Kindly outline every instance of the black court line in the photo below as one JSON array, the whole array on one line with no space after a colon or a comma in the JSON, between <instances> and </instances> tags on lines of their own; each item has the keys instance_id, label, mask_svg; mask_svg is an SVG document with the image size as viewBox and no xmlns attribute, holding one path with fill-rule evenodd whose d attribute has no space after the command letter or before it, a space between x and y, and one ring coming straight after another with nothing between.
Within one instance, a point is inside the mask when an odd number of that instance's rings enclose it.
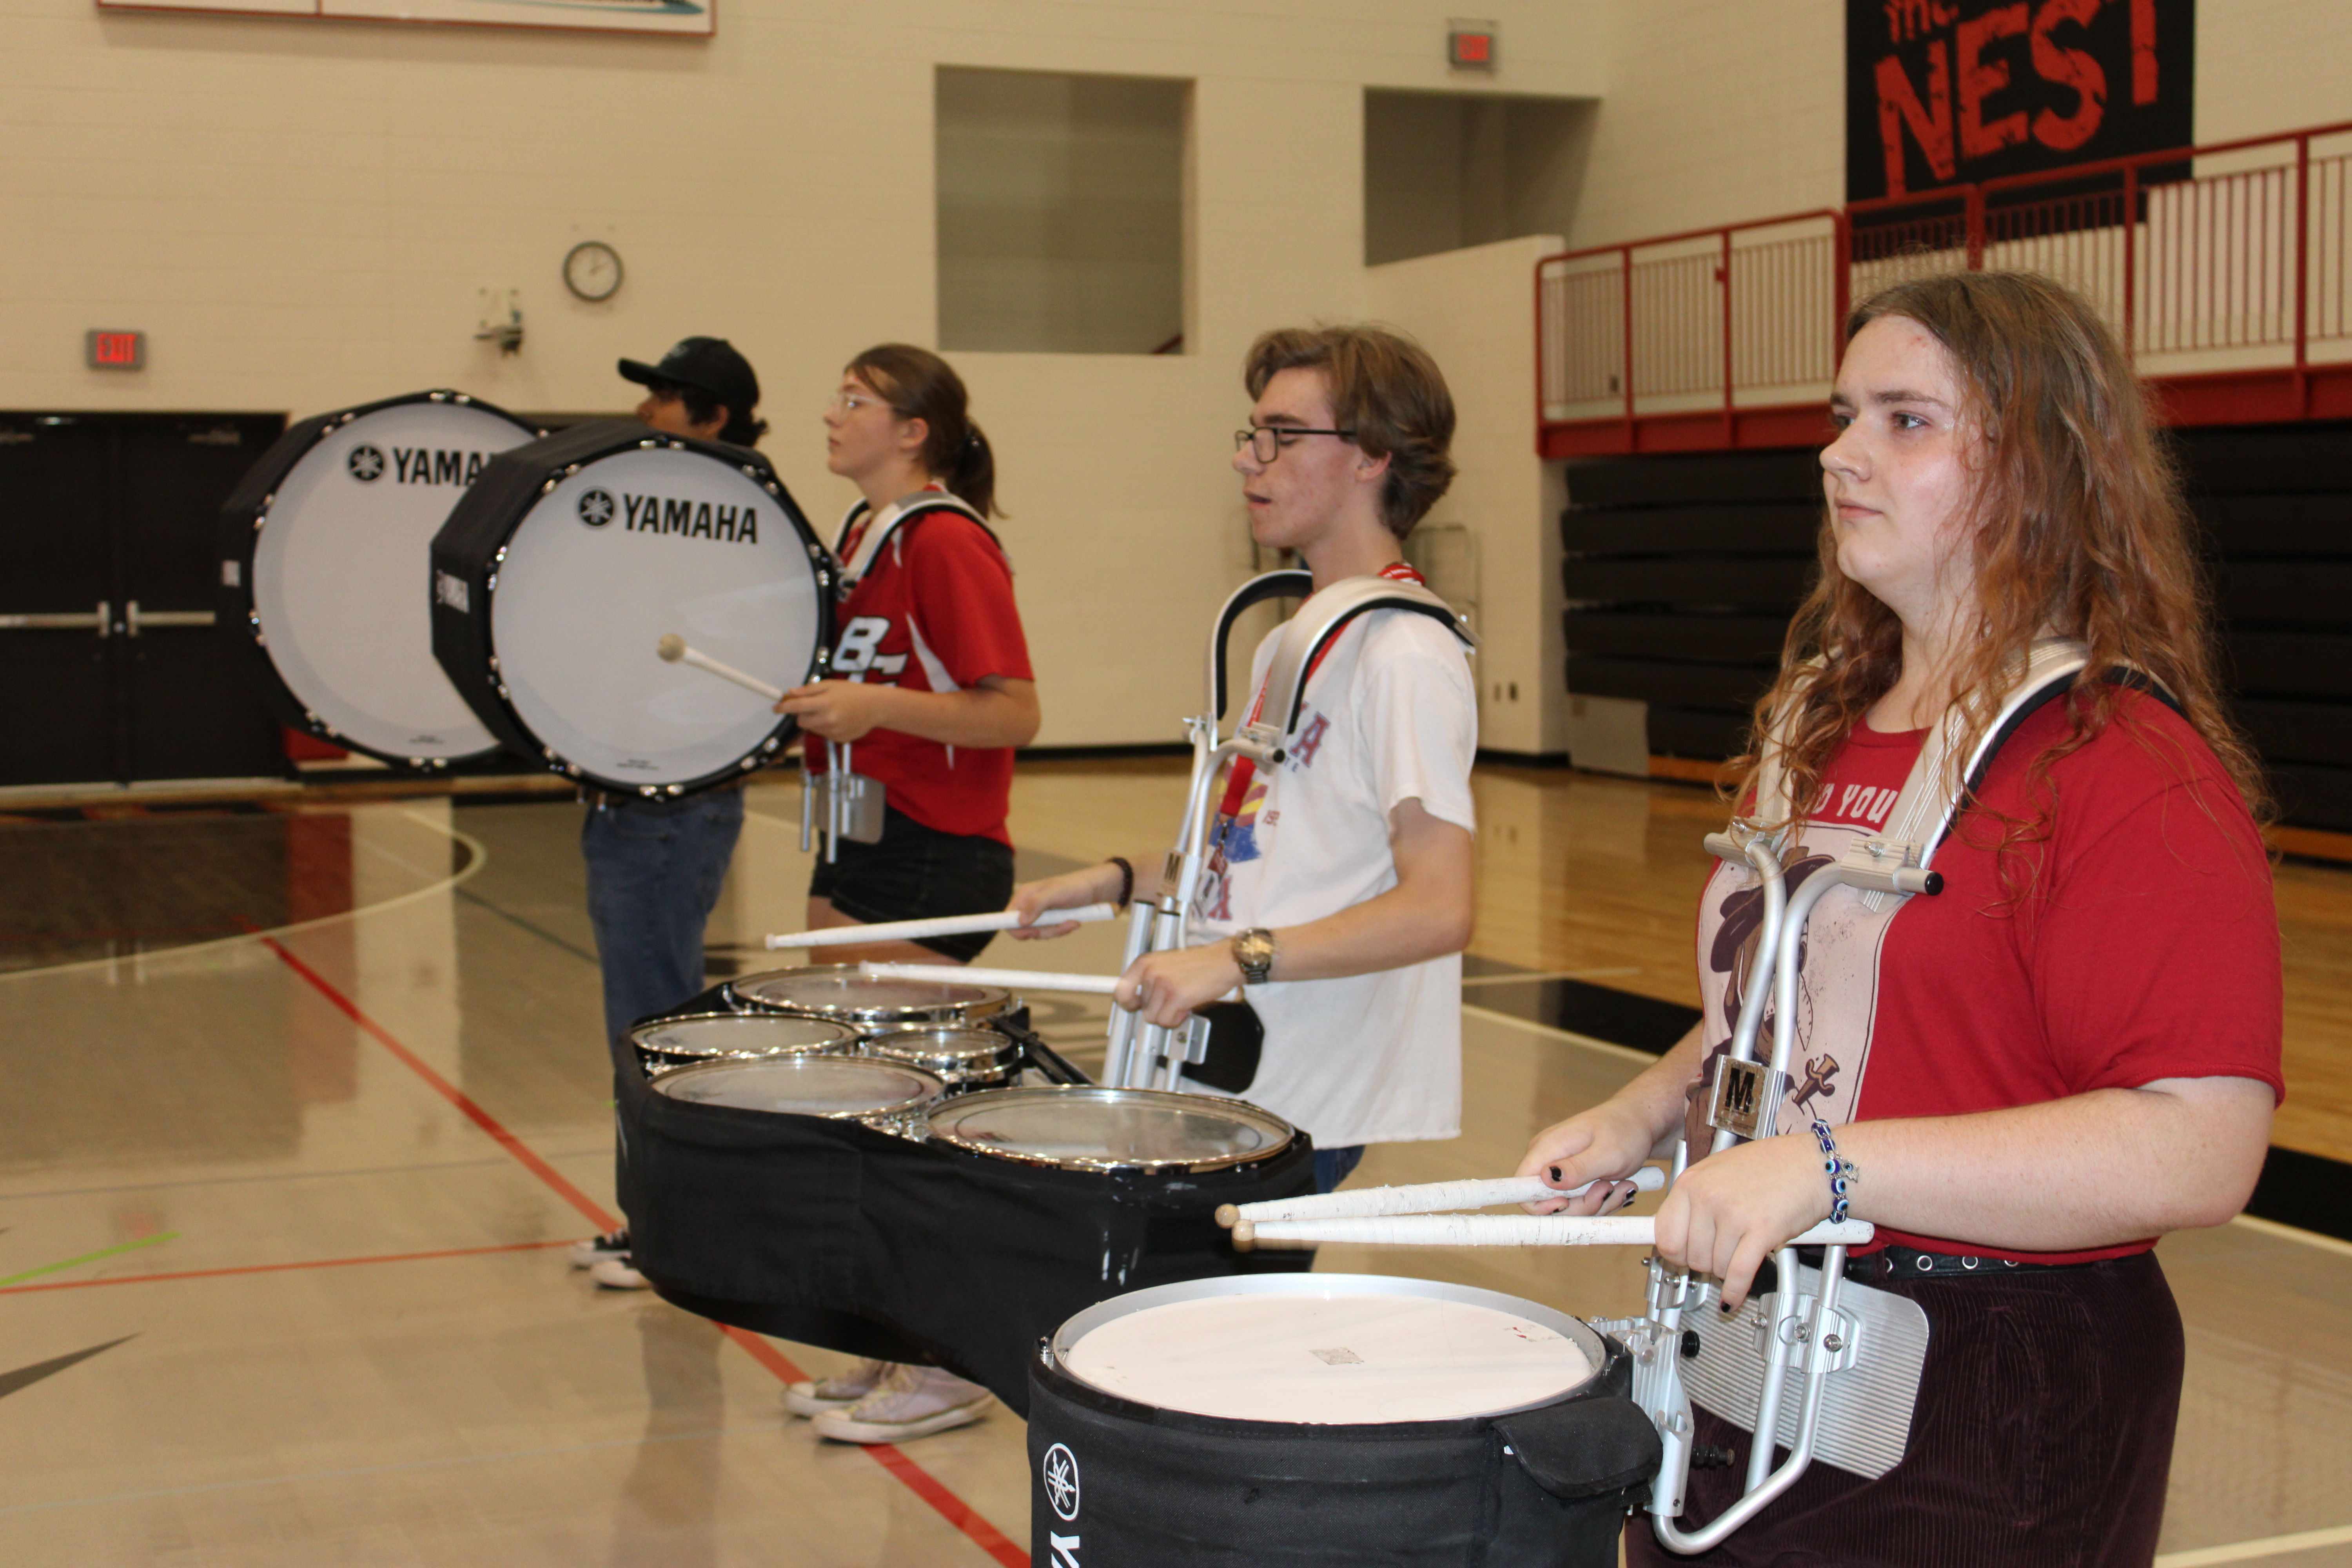
<instances>
[{"instance_id":1,"label":"black court line","mask_svg":"<svg viewBox=\"0 0 2352 1568\"><path fill-rule=\"evenodd\" d=\"M1670 1049L1700 1017L1698 1010L1585 981L1532 978L1525 982L1496 980L1475 988L1472 1004L1528 1021L1659 1056ZM2352 1240L2352 1163L2274 1145L2270 1148L2261 1176L2244 1211L2252 1216L2342 1240ZM1499 961L1465 957L1465 974L1484 978L1526 972Z\"/></svg>"},{"instance_id":2,"label":"black court line","mask_svg":"<svg viewBox=\"0 0 2352 1568\"><path fill-rule=\"evenodd\" d=\"M0 1399L11 1394L136 1337L132 1334L0 1374Z\"/></svg>"},{"instance_id":3,"label":"black court line","mask_svg":"<svg viewBox=\"0 0 2352 1568\"><path fill-rule=\"evenodd\" d=\"M594 966L599 963L595 954L517 914L484 898L463 886L455 889L457 898L496 915L520 929Z\"/></svg>"}]
</instances>

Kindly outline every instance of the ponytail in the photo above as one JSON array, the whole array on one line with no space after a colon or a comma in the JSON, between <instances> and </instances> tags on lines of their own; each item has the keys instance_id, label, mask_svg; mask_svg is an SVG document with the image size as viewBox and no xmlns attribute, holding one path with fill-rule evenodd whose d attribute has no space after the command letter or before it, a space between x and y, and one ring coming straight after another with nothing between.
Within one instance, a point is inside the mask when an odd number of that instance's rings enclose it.
<instances>
[{"instance_id":1,"label":"ponytail","mask_svg":"<svg viewBox=\"0 0 2352 1568\"><path fill-rule=\"evenodd\" d=\"M883 397L901 418L925 420L928 433L919 455L923 468L984 518L998 514L994 502L995 466L992 446L968 413L968 391L957 373L935 353L912 345L887 342L866 351L851 361L846 370Z\"/></svg>"}]
</instances>

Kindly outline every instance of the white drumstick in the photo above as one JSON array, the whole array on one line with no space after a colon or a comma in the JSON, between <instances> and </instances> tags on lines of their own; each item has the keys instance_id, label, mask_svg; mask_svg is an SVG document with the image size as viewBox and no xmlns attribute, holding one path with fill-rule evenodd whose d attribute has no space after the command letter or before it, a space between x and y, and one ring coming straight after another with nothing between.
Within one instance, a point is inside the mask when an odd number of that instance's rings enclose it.
<instances>
[{"instance_id":1,"label":"white drumstick","mask_svg":"<svg viewBox=\"0 0 2352 1568\"><path fill-rule=\"evenodd\" d=\"M677 634L667 634L659 639L656 649L658 656L667 662L686 664L700 668L754 692L772 702L782 700L783 690L702 654L689 646Z\"/></svg>"},{"instance_id":2,"label":"white drumstick","mask_svg":"<svg viewBox=\"0 0 2352 1568\"><path fill-rule=\"evenodd\" d=\"M1024 992L1065 992L1109 995L1116 990L1118 976L1064 973L940 964L889 963L866 962L857 966L863 974L941 983L1014 988Z\"/></svg>"},{"instance_id":3,"label":"white drumstick","mask_svg":"<svg viewBox=\"0 0 2352 1568\"><path fill-rule=\"evenodd\" d=\"M1341 1191L1220 1207L1216 1212L1217 1223L1229 1228L1242 1219L1255 1222L1423 1214L1579 1196L1599 1183L1573 1189L1552 1188L1538 1176L1457 1181ZM1665 1184L1665 1172L1657 1166L1643 1165L1629 1178L1637 1192L1659 1192Z\"/></svg>"},{"instance_id":4,"label":"white drumstick","mask_svg":"<svg viewBox=\"0 0 2352 1568\"><path fill-rule=\"evenodd\" d=\"M1232 1229L1233 1242L1237 1251L1255 1247L1295 1248L1334 1242L1381 1246L1654 1246L1656 1224L1652 1216L1494 1215L1453 1214L1253 1222L1240 1219ZM1875 1228L1867 1222L1823 1223L1793 1238L1790 1245L1857 1245L1873 1240Z\"/></svg>"},{"instance_id":5,"label":"white drumstick","mask_svg":"<svg viewBox=\"0 0 2352 1568\"><path fill-rule=\"evenodd\" d=\"M770 934L764 940L769 950L809 948L892 941L910 941L934 937L1022 929L1027 922L1013 910L992 913L826 928L799 932ZM1116 919L1120 911L1114 904L1104 902L1066 910L1045 910L1039 915L1035 923L1048 925L1067 921L1097 922Z\"/></svg>"}]
</instances>

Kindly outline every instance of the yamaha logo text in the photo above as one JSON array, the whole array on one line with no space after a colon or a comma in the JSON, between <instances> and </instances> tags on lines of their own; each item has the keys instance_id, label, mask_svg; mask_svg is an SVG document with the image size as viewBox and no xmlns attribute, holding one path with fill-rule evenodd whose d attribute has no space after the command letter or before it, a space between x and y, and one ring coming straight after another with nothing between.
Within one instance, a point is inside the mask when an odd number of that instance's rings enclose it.
<instances>
[{"instance_id":1,"label":"yamaha logo text","mask_svg":"<svg viewBox=\"0 0 2352 1568\"><path fill-rule=\"evenodd\" d=\"M623 494L618 497L618 509L625 530L745 543L758 542L757 508L655 496ZM602 526L613 519L614 500L608 492L598 490L581 498L581 517L592 526ZM594 498L599 517L590 516L590 498Z\"/></svg>"},{"instance_id":2,"label":"yamaha logo text","mask_svg":"<svg viewBox=\"0 0 2352 1568\"><path fill-rule=\"evenodd\" d=\"M392 448L387 460L384 451L370 444L353 447L345 459L352 477L369 484L388 476L400 485L447 485L462 489L477 481L492 454L457 449Z\"/></svg>"}]
</instances>

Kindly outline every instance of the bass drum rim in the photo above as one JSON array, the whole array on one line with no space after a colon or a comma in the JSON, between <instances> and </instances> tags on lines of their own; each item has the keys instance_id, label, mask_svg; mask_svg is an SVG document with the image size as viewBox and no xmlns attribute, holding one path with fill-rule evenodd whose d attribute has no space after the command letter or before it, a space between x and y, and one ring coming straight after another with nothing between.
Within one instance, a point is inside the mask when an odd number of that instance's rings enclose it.
<instances>
[{"instance_id":1,"label":"bass drum rim","mask_svg":"<svg viewBox=\"0 0 2352 1568\"><path fill-rule=\"evenodd\" d=\"M257 459L221 507L220 556L225 568L234 563L234 582L226 569L218 591L218 623L247 653L261 686L265 703L282 725L410 773L431 774L476 770L509 756L512 748L494 731L489 747L444 757L421 757L377 747L334 728L296 695L269 652L255 596L255 561L278 489L298 465L329 437L362 417L395 407L428 403L461 406L508 421L531 439L545 437L547 430L502 407L456 389L437 388L394 396L316 416L294 424Z\"/></svg>"},{"instance_id":2,"label":"bass drum rim","mask_svg":"<svg viewBox=\"0 0 2352 1568\"><path fill-rule=\"evenodd\" d=\"M609 794L651 800L677 799L750 776L775 762L800 729L794 716L781 714L759 740L719 768L689 778L656 784L614 777L563 755L539 737L516 706L501 672L493 626L499 572L509 543L542 497L594 463L630 452L662 448L700 455L734 468L773 499L805 552L814 583L814 635L805 681L819 679L828 671L835 631L837 566L764 453L719 442L656 434L634 420L604 419L583 423L498 455L459 502L434 542L430 556L434 653L461 696L488 727L519 755L556 774Z\"/></svg>"}]
</instances>

